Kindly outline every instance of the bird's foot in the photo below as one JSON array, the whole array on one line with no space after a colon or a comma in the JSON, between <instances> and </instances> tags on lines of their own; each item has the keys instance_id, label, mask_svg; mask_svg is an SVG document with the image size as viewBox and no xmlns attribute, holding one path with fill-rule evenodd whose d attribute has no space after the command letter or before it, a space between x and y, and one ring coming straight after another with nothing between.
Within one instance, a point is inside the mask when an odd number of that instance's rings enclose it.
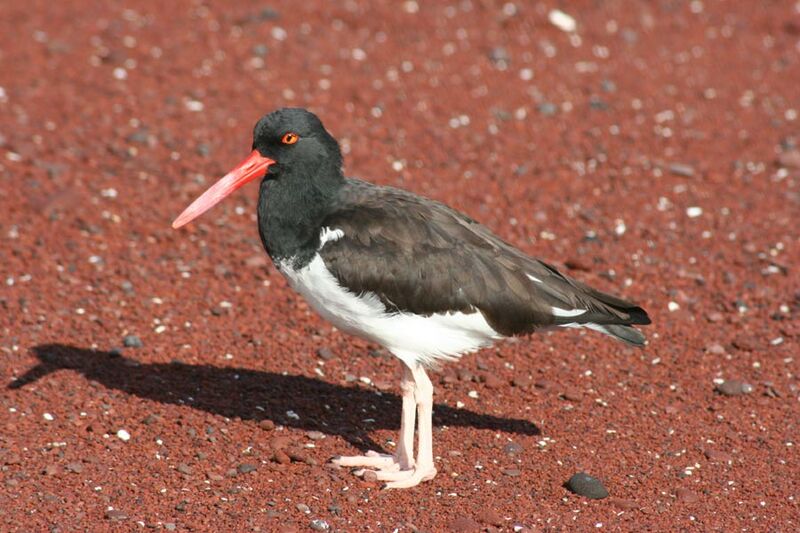
<instances>
[{"instance_id":1,"label":"bird's foot","mask_svg":"<svg viewBox=\"0 0 800 533\"><path fill-rule=\"evenodd\" d=\"M413 468L396 471L375 471L373 474L377 480L386 482L383 487L385 489L393 489L408 488L416 486L422 482L431 480L436 476L437 470L433 467L425 468L411 467Z\"/></svg>"},{"instance_id":2,"label":"bird's foot","mask_svg":"<svg viewBox=\"0 0 800 533\"><path fill-rule=\"evenodd\" d=\"M364 456L340 456L333 459L332 464L343 467L356 467L361 469L354 472L361 477L366 471L391 472L395 472L400 471L402 467L409 467L414 465L402 465L399 459L393 455L381 454L374 451L368 451Z\"/></svg>"}]
</instances>

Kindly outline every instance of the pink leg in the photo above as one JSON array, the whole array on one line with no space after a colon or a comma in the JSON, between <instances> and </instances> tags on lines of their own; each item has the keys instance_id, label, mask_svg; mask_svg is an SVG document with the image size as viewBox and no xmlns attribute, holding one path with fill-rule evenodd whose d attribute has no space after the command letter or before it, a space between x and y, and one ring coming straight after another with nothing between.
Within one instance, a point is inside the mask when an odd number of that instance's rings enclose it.
<instances>
[{"instance_id":1,"label":"pink leg","mask_svg":"<svg viewBox=\"0 0 800 533\"><path fill-rule=\"evenodd\" d=\"M437 472L433 461L432 430L433 386L423 367L419 365L410 371L415 384L414 397L418 413L418 450L416 464L411 468L390 472L377 472L377 479L387 481L385 488L407 488L415 486L421 482L433 479Z\"/></svg>"},{"instance_id":2,"label":"pink leg","mask_svg":"<svg viewBox=\"0 0 800 533\"><path fill-rule=\"evenodd\" d=\"M345 467L359 467L363 469L354 472L358 475L363 475L366 469L373 469L379 472L393 472L401 470L408 470L414 466L413 451L413 441L416 411L415 388L415 383L412 371L403 363L401 371L401 381L400 386L402 397L402 404L401 427L396 453L392 455L380 454L371 450L362 456L343 456L335 458L332 462L337 465Z\"/></svg>"}]
</instances>

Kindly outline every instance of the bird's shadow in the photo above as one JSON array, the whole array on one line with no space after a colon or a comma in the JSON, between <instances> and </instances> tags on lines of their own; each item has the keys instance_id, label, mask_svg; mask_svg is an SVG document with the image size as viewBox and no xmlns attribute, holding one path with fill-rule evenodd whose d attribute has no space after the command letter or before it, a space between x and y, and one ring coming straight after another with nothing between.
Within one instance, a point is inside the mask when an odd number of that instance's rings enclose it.
<instances>
[{"instance_id":1,"label":"bird's shadow","mask_svg":"<svg viewBox=\"0 0 800 533\"><path fill-rule=\"evenodd\" d=\"M162 403L188 406L225 417L259 421L265 419L303 430L317 430L327 434L340 436L361 450L383 448L368 437L371 430L399 428L400 399L396 394L376 392L357 385L338 385L310 377L238 368L228 368L180 363L142 363L115 353L57 344L46 344L33 347L31 352L41 361L9 385L10 389L18 389L60 369L69 369L110 388ZM528 420L499 417L440 404L434 404L434 425L462 426L527 435L539 435L540 429Z\"/></svg>"}]
</instances>

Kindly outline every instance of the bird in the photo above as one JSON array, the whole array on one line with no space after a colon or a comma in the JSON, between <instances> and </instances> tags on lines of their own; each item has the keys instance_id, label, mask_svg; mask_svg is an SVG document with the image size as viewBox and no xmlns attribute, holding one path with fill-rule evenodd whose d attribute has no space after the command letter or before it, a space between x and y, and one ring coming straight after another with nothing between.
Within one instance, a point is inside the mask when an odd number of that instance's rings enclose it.
<instances>
[{"instance_id":1,"label":"bird","mask_svg":"<svg viewBox=\"0 0 800 533\"><path fill-rule=\"evenodd\" d=\"M399 437L393 455L370 450L363 455L334 457L333 464L354 469L352 473L383 482L385 488L410 488L435 477L432 424L433 386L427 371L505 338L558 328L588 328L635 346L644 346L647 338L633 326L652 323L646 311L638 305L587 286L509 244L470 217L439 202L405 190L345 177L340 145L313 112L300 108L280 108L262 117L255 126L251 154L189 205L173 222L173 228L182 228L248 182L260 179L257 207L258 234L266 251L291 288L304 297L317 313L342 331L383 346L400 361L400 390L402 402Z\"/></svg>"}]
</instances>

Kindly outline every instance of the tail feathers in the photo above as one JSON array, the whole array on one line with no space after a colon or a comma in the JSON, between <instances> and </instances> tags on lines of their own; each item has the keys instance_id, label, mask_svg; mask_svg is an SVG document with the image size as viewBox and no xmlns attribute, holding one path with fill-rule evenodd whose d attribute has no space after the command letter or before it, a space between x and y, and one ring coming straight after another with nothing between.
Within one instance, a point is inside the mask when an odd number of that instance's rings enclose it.
<instances>
[{"instance_id":1,"label":"tail feathers","mask_svg":"<svg viewBox=\"0 0 800 533\"><path fill-rule=\"evenodd\" d=\"M630 324L645 325L651 324L651 320L646 311L640 307L637 306L633 307L623 308L624 312L630 315Z\"/></svg>"},{"instance_id":2,"label":"tail feathers","mask_svg":"<svg viewBox=\"0 0 800 533\"><path fill-rule=\"evenodd\" d=\"M594 324L586 324L583 326L608 335L628 344L639 347L644 346L646 339L645 335L641 332L633 327L625 325L611 324L604 325Z\"/></svg>"},{"instance_id":3,"label":"tail feathers","mask_svg":"<svg viewBox=\"0 0 800 533\"><path fill-rule=\"evenodd\" d=\"M630 345L641 347L645 345L646 339L644 334L631 325L646 325L651 324L651 319L643 308L629 302L602 292L593 290L593 296L616 312L628 316L622 320L617 317L604 316L595 318L595 322L591 324L586 324L586 327L598 331Z\"/></svg>"}]
</instances>

